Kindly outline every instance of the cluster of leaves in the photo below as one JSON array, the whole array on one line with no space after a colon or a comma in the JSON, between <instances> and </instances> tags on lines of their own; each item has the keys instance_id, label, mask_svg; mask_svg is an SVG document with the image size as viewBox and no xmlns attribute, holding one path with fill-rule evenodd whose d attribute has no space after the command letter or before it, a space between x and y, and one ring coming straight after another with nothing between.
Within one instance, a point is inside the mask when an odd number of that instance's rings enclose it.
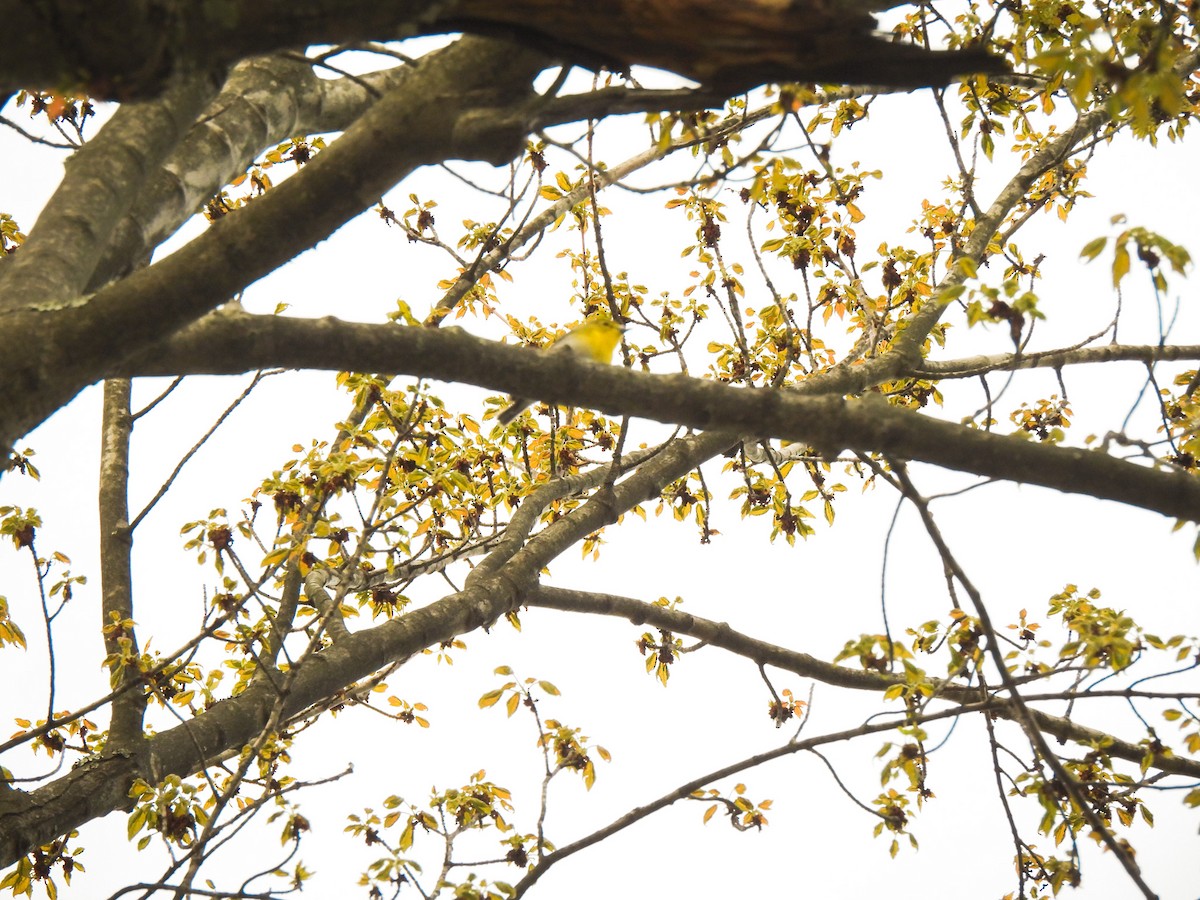
<instances>
[{"instance_id":1,"label":"cluster of leaves","mask_svg":"<svg viewBox=\"0 0 1200 900\"><path fill-rule=\"evenodd\" d=\"M20 860L0 881L0 890L9 890L14 897L34 895L34 884L40 884L49 900L58 900L58 886L53 876L55 867L61 868L61 877L64 884L69 887L74 873L87 871L79 857L83 851L82 847L69 847L70 842L78 837L78 832L73 831L39 848Z\"/></svg>"},{"instance_id":2,"label":"cluster of leaves","mask_svg":"<svg viewBox=\"0 0 1200 900\"><path fill-rule=\"evenodd\" d=\"M501 833L513 831L504 816L513 809L509 790L486 780L486 772L480 770L472 775L467 785L432 793L427 809L417 807L395 794L383 800L384 816L368 808L363 815L351 814L346 832L360 839L368 846L382 846L389 854L371 863L359 883L370 888L369 897L382 897L381 889L419 881L423 870L419 862L407 856L420 834L438 837L445 845L447 861L454 842L465 834L483 832L495 828ZM462 883L454 886L455 896L485 900L512 896L511 886L504 882L488 883L471 872ZM384 832L402 825L393 847ZM503 843L518 849L525 838L513 837L504 839ZM443 871L439 886L450 886Z\"/></svg>"},{"instance_id":3,"label":"cluster of leaves","mask_svg":"<svg viewBox=\"0 0 1200 900\"><path fill-rule=\"evenodd\" d=\"M670 666L678 660L683 644L682 640L663 628L656 637L648 632L643 634L638 641L639 652L646 658L646 673L653 673L663 686L667 685L670 675Z\"/></svg>"},{"instance_id":4,"label":"cluster of leaves","mask_svg":"<svg viewBox=\"0 0 1200 900\"><path fill-rule=\"evenodd\" d=\"M482 898L512 897L514 888L506 881L489 881L470 871L460 882L451 881L450 872L463 864L456 861L463 839L495 832L502 855L497 861L524 871L546 854L554 852L556 846L542 833L540 821L546 813L543 805L537 833L519 833L508 819L516 813L512 792L486 778L485 770L478 770L462 788L435 789L424 807L393 794L382 801L383 813L371 809L350 816L346 832L362 840L367 847L381 847L387 853L369 864L359 883L370 888L370 897L382 896L382 890L410 883L420 884L425 871L413 852L423 835L441 843L442 870L434 877L439 888L452 887L455 897ZM560 696L557 688L549 681L529 678L508 681L478 698L480 709L502 704L510 718L523 708L533 716L538 728L537 746L545 762L542 804L551 780L561 772L576 772L590 791L596 778L592 752L608 761L609 753L602 747L591 744L584 734L553 719L542 720L537 708L536 692L552 697ZM511 678L513 670L503 665L495 670L498 675Z\"/></svg>"},{"instance_id":5,"label":"cluster of leaves","mask_svg":"<svg viewBox=\"0 0 1200 900\"><path fill-rule=\"evenodd\" d=\"M0 595L0 646L11 644L23 649L27 647L25 636L18 624L10 617L8 600Z\"/></svg>"},{"instance_id":6,"label":"cluster of leaves","mask_svg":"<svg viewBox=\"0 0 1200 900\"><path fill-rule=\"evenodd\" d=\"M304 136L296 136L268 151L247 172L233 180L227 188L210 199L204 210L205 218L211 223L244 206L273 187L273 181L267 170L285 163L292 163L298 168L306 164L327 146L323 137L317 136L310 139ZM245 190L232 196L229 190L245 186Z\"/></svg>"},{"instance_id":7,"label":"cluster of leaves","mask_svg":"<svg viewBox=\"0 0 1200 900\"><path fill-rule=\"evenodd\" d=\"M76 589L87 584L87 575L71 574L71 560L65 553L55 550L47 557L39 556L36 547L37 530L42 526L42 518L36 509L16 506L0 506L0 535L8 536L17 550L27 550L33 560L35 573L43 603L43 612L48 622L52 622L73 598ZM0 649L7 644L23 649L27 647L25 636L20 626L10 615L7 598L0 596ZM34 480L40 478L36 468L27 463L23 470ZM61 567L53 581L51 575L56 565ZM57 605L52 611L50 604L55 601ZM33 451L26 451L25 459Z\"/></svg>"},{"instance_id":8,"label":"cluster of leaves","mask_svg":"<svg viewBox=\"0 0 1200 900\"><path fill-rule=\"evenodd\" d=\"M527 678L520 684L513 680L484 694L479 700L480 709L493 706L506 697L505 706L508 716L512 717L522 705L534 716L539 728L537 745L542 751L547 763L547 779L564 770L578 772L588 790L594 785L596 777L595 767L589 751L594 750L605 762L611 758L607 750L599 745L589 745L587 736L582 734L578 728L571 728L553 719L546 719L543 724L537 709L537 702L532 692L534 685L549 696L559 696L559 690L548 681ZM509 666L500 666L495 671L497 675L510 676L514 673Z\"/></svg>"},{"instance_id":9,"label":"cluster of leaves","mask_svg":"<svg viewBox=\"0 0 1200 900\"><path fill-rule=\"evenodd\" d=\"M751 829L761 830L769 822L766 813L772 808L773 802L770 798L755 802L746 797L747 788L745 784L739 783L732 788L732 795L726 795L716 789L697 790L690 796L697 800L715 800L707 807L702 819L707 824L718 811L723 809L729 817L730 824L735 828L743 831Z\"/></svg>"},{"instance_id":10,"label":"cluster of leaves","mask_svg":"<svg viewBox=\"0 0 1200 900\"><path fill-rule=\"evenodd\" d=\"M139 779L130 789L130 796L136 801L127 823L127 832L131 840L142 832L147 832L139 838L138 847L143 850L157 833L167 842L183 848L191 846L197 835L197 829L209 821L199 787L176 776L169 776L154 787Z\"/></svg>"},{"instance_id":11,"label":"cluster of leaves","mask_svg":"<svg viewBox=\"0 0 1200 900\"><path fill-rule=\"evenodd\" d=\"M95 116L97 110L91 99L83 95L21 90L16 94L15 108L22 109L29 105L29 119L39 119L44 116L46 124L66 142L65 146L76 147L82 144L86 138L84 133L89 120ZM33 138L49 144L45 138ZM24 129L14 126L23 133Z\"/></svg>"},{"instance_id":12,"label":"cluster of leaves","mask_svg":"<svg viewBox=\"0 0 1200 900\"><path fill-rule=\"evenodd\" d=\"M72 715L66 711L55 715L55 721L62 721L63 725L48 727L48 720L42 719L35 722L19 717L15 721L20 730L11 735L12 740L22 738L31 733L36 733L30 746L35 753L44 752L52 758L70 751L81 756L86 756L96 752L103 747L106 733L98 729L95 723L85 717Z\"/></svg>"},{"instance_id":13,"label":"cluster of leaves","mask_svg":"<svg viewBox=\"0 0 1200 900\"><path fill-rule=\"evenodd\" d=\"M26 236L20 229L19 225L9 213L0 212L0 253L8 255L16 251L24 241Z\"/></svg>"}]
</instances>

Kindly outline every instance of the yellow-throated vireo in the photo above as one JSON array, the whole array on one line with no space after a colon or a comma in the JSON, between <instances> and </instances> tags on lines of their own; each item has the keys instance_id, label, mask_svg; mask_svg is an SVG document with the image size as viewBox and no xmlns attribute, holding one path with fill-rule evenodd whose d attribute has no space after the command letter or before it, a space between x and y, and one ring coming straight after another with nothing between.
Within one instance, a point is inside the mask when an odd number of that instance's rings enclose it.
<instances>
[{"instance_id":1,"label":"yellow-throated vireo","mask_svg":"<svg viewBox=\"0 0 1200 900\"><path fill-rule=\"evenodd\" d=\"M582 358L601 363L609 363L625 329L607 317L594 317L586 320L555 340L546 348L546 352L555 353L566 352L580 354ZM510 404L496 416L500 425L507 425L535 401L528 398L513 398Z\"/></svg>"}]
</instances>

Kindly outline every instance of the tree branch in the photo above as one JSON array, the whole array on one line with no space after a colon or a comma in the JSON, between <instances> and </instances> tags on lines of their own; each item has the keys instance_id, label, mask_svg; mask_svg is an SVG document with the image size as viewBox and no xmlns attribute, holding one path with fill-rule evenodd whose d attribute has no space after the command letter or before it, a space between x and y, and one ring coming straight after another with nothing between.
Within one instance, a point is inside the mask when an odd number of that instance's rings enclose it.
<instances>
[{"instance_id":1,"label":"tree branch","mask_svg":"<svg viewBox=\"0 0 1200 900\"><path fill-rule=\"evenodd\" d=\"M128 493L130 439L133 426L130 409L131 384L127 378L105 381L104 394L99 503L100 558L102 587L101 627L107 658L106 662L114 687L123 688L142 680L138 645L133 624L134 616L131 562L133 530L129 522ZM144 692L134 686L113 700L109 743L115 750L131 750L142 741L142 724L146 701Z\"/></svg>"},{"instance_id":2,"label":"tree branch","mask_svg":"<svg viewBox=\"0 0 1200 900\"><path fill-rule=\"evenodd\" d=\"M207 4L147 4L133 0L111 0L101 8L82 0L49 0L32 6L22 0L0 0L0 20L8 24L0 43L0 94L22 87L52 90L81 83L89 94L126 100L156 94L175 74L199 71L217 71L242 58L287 49L463 31L508 38L577 65L625 69L637 63L667 69L734 94L767 81L850 82L910 86L942 84L960 74L1006 71L1001 61L978 49L938 52L876 36L870 11L894 5L888 2L780 3L773 0L746 0L732 5L722 0L621 0L588 6L556 0L457 0L310 0L300 12L286 0L230 0L216 9Z\"/></svg>"},{"instance_id":3,"label":"tree branch","mask_svg":"<svg viewBox=\"0 0 1200 900\"><path fill-rule=\"evenodd\" d=\"M995 371L1040 368L1056 369L1065 366L1121 361L1134 361L1151 364L1160 362L1179 361L1200 362L1200 345L1132 345L1108 344L1095 347L1082 347L1011 354L981 355L953 360L925 360L913 374L917 377L940 378L968 378Z\"/></svg>"},{"instance_id":4,"label":"tree branch","mask_svg":"<svg viewBox=\"0 0 1200 900\"><path fill-rule=\"evenodd\" d=\"M803 653L751 638L733 629L728 625L627 597L541 586L522 597L522 603L536 607L625 618L638 626L646 624L680 635L687 635L764 665L768 665L835 686L883 693L894 684L906 682L903 676L859 671L820 660ZM1028 707L1027 713L1038 730L1062 740L1071 740L1087 746L1102 740L1109 755L1140 765L1148 752L1145 747ZM1016 700L995 695L984 696L979 688L942 682L932 678L939 697L962 705L978 705L978 709L1017 722L1023 712ZM1200 760L1159 753L1153 758L1151 768L1192 778L1200 777Z\"/></svg>"},{"instance_id":5,"label":"tree branch","mask_svg":"<svg viewBox=\"0 0 1200 900\"><path fill-rule=\"evenodd\" d=\"M87 287L94 292L127 270L167 238L266 149L293 135L344 130L377 99L363 87L347 79L318 79L311 66L288 54L249 59L235 66L222 89L153 176L147 179L130 211L114 228L104 255ZM412 70L398 67L363 77L376 91L388 91L402 83Z\"/></svg>"},{"instance_id":6,"label":"tree branch","mask_svg":"<svg viewBox=\"0 0 1200 900\"><path fill-rule=\"evenodd\" d=\"M272 678L256 678L241 694L218 703L172 729L148 737L135 754L119 751L78 764L68 774L24 796L16 810L0 806L0 870L31 849L89 820L132 805L127 790L136 776L155 783L170 774L187 775L203 769L211 760L253 741L272 717L286 722L376 671L408 658L426 648L488 625L519 605L522 585L532 585L548 560L622 512L649 498L729 442L718 435L703 435L674 442L624 481L548 526L498 570L474 577L463 590L375 627L342 636L333 644L296 662L288 672L285 696L281 696Z\"/></svg>"},{"instance_id":7,"label":"tree branch","mask_svg":"<svg viewBox=\"0 0 1200 900\"><path fill-rule=\"evenodd\" d=\"M842 392L865 390L858 382L867 366L845 370L844 380L817 378L789 390L749 390L681 375L659 375L580 363L566 355L542 354L478 339L455 329L408 328L343 322L330 318L310 321L235 313L215 316L113 374L156 375L180 373L230 374L271 366L388 371L471 384L543 400L704 429L719 428L733 444L741 434L805 442L830 457L845 449L879 452L987 477L1031 484L1112 500L1184 520L1200 521L1200 481L1180 471L1152 469L1096 451L1049 445L976 430L892 406L873 393L858 399L844 399Z\"/></svg>"},{"instance_id":8,"label":"tree branch","mask_svg":"<svg viewBox=\"0 0 1200 900\"><path fill-rule=\"evenodd\" d=\"M20 252L0 269L0 312L48 304L77 296L88 282L115 225L133 203L140 187L166 155L176 147L197 113L215 92L215 84L193 78L168 92L158 99L121 107L99 133L68 160L64 178L38 218Z\"/></svg>"},{"instance_id":9,"label":"tree branch","mask_svg":"<svg viewBox=\"0 0 1200 900\"><path fill-rule=\"evenodd\" d=\"M167 258L104 289L80 306L59 308L52 312L30 311L9 317L5 323L9 392L14 401L0 408L0 447L29 430L118 360L182 327L325 237L378 200L379 196L416 167L454 157L483 159L500 165L517 153L527 132L507 116L493 114L530 95L530 80L546 62L542 57L491 41L461 40L439 56L439 65L421 65L411 83L379 100L332 148L318 155L304 170L234 215L226 216L200 237ZM46 353L46 342L52 342L56 352Z\"/></svg>"}]
</instances>

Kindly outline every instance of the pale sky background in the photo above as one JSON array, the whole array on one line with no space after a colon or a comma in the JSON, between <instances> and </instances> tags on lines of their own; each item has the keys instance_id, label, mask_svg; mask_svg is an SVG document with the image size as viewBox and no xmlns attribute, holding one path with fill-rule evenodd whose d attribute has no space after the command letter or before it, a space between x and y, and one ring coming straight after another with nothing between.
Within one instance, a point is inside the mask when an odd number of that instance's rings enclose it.
<instances>
[{"instance_id":1,"label":"pale sky background","mask_svg":"<svg viewBox=\"0 0 1200 900\"><path fill-rule=\"evenodd\" d=\"M395 792L424 806L431 787L461 786L479 769L514 792L518 831L533 831L540 768L532 719L476 708L477 697L505 680L490 673L498 664L557 684L563 697L542 699L540 713L578 727L613 754L590 793L563 775L552 786L547 835L560 846L702 773L784 741L766 717L767 694L753 665L710 649L684 658L666 690L645 673L634 643L643 630L625 622L530 610L519 635L506 626L468 635L452 669L419 657L389 679L389 693L429 705L432 728L389 726L367 711L350 708L297 741L295 775L319 779L354 764L354 776L298 796L312 829L299 854L316 874L305 896L366 896L352 881L377 853L341 833L347 816ZM558 897L766 895L841 898L888 896L905 900L1000 896L1015 889L1011 843L994 786L981 721L967 718L931 761L930 786L937 795L911 823L922 849L887 858L888 838L871 839L875 820L843 796L820 761L803 753L713 785L725 792L741 780L753 799L773 798L770 825L760 833L734 833L719 816L702 826L705 804L682 803L555 867L529 896ZM727 622L750 635L827 658L861 632L880 632L880 579L884 540L897 498L885 487L861 497L848 479L835 526L793 547L768 544L769 520L740 521L734 504L716 503L714 544L701 547L694 526L630 521L608 531L599 563L583 562L571 551L552 567L547 584L653 599L683 596L685 611ZM1149 632L1200 634L1192 527L1172 535L1169 519L1031 487L989 486L934 505L937 521L998 622L1011 622L1022 607L1044 623L1047 598L1069 582L1102 589L1104 604L1127 609ZM235 511L262 478L294 456L291 445L327 438L350 406L327 372L272 377L185 469L182 484L144 521L135 538L136 618L156 650L169 651L194 633L202 591L217 580L182 550L181 525L222 506ZM1057 347L1099 330L1113 314L1108 255L1083 266L1077 252L1119 213L1188 246L1194 235L1194 153L1164 144L1153 156L1124 142L1097 155L1087 187L1094 195L1066 227L1041 215L1017 238L1028 258L1046 252L1040 293L1049 322L1038 323L1034 347ZM65 552L89 579L55 626L62 675L56 709L87 702L102 688L95 508L100 389L93 386L19 445L36 448L41 484L9 474L0 483L0 505L36 506L44 518L37 549ZM451 273L446 261L368 213L247 292L246 308L261 313L288 301L291 314L381 322L400 296L421 315L437 297L435 282ZM858 241L861 263L882 240L901 244L922 197L937 198L951 157L929 92L880 98L833 155L834 165L883 169L884 181L868 183ZM688 226L661 213L667 194L644 197L608 190L605 238L610 267L658 292L681 293L693 262L678 257ZM178 460L250 378L192 378L135 430L131 508L137 512ZM1165 900L1194 900L1200 893L1197 819L1176 791L1147 796L1159 824L1131 831L1146 878ZM0 683L24 687L0 693L0 723L43 712L45 684L43 641L27 556L0 545L0 588L31 643L28 652L0 652ZM949 609L941 567L911 508L904 509L892 541L886 591L893 634ZM134 853L121 812L81 830L85 868L66 897L106 897L129 881L159 878L161 852ZM0 130L0 205L28 231L58 174L58 157ZM1080 367L1065 371L1076 421L1070 440L1118 425L1143 381L1132 365L1102 379ZM568 304L571 274L547 245L500 290L509 311L564 323L578 315ZM423 169L384 200L400 214L411 191L438 198L437 227L450 238L462 218L486 219L481 201L440 172ZM867 803L880 792L877 751L885 738L870 737L825 751L849 789ZM806 737L858 725L879 703L817 685ZM1135 890L1109 855L1085 850L1083 888L1059 896L1090 900L1124 900ZM1123 343L1156 341L1154 300L1136 269L1124 297ZM225 851L231 873L283 860L275 828ZM1010 349L1007 328L954 328L951 356ZM1128 708L1078 705L1077 720L1137 740L1142 732ZM1196 343L1195 287L1173 276L1168 300L1182 303L1172 342ZM597 154L612 164L641 149L639 117L629 117ZM1001 409L1057 391L1052 372L1022 376ZM943 383L949 419L983 403L977 383ZM482 411L483 390L450 386L434 389L452 410ZM913 480L927 494L972 482L914 465ZM774 687L807 697L809 682L773 672ZM733 486L714 461L703 468L719 498ZM656 439L662 426L633 422L630 445ZM3 762L23 776L47 770L15 753ZM135 408L159 392L166 380L148 380L135 388ZM742 230L734 185L726 236ZM425 837L412 853L434 863L434 843ZM489 327L467 318L449 323L487 334ZM634 180L644 185L666 180L652 169ZM996 185L983 181L978 195L989 202ZM770 302L750 286L749 307ZM478 858L497 856L490 842L480 845ZM428 601L450 589L430 582ZM515 883L518 871L487 873ZM577 233L548 238L578 245ZM459 167L484 178L487 166ZM933 724L930 747L946 732Z\"/></svg>"}]
</instances>

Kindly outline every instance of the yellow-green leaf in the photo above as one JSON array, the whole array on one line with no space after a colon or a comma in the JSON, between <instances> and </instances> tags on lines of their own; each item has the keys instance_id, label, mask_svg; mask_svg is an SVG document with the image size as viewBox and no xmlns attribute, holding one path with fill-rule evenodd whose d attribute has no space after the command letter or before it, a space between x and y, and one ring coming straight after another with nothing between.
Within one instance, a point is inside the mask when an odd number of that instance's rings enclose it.
<instances>
[{"instance_id":1,"label":"yellow-green leaf","mask_svg":"<svg viewBox=\"0 0 1200 900\"><path fill-rule=\"evenodd\" d=\"M1080 253L1081 258L1091 261L1095 259L1103 250L1107 243L1107 237L1099 237L1087 243L1083 248Z\"/></svg>"},{"instance_id":2,"label":"yellow-green leaf","mask_svg":"<svg viewBox=\"0 0 1200 900\"><path fill-rule=\"evenodd\" d=\"M1124 245L1119 245L1116 249L1112 268L1113 280L1113 285L1118 286L1123 277L1129 272L1131 263L1129 251Z\"/></svg>"}]
</instances>

